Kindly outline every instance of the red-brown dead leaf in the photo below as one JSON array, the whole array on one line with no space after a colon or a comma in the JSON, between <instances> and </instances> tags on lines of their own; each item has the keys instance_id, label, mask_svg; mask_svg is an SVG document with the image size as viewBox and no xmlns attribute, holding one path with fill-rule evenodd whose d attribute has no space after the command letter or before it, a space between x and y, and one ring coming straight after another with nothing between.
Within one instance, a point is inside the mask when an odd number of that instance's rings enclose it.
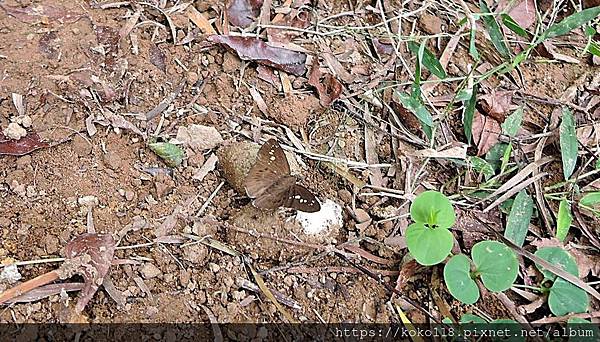
<instances>
[{"instance_id":1,"label":"red-brown dead leaf","mask_svg":"<svg viewBox=\"0 0 600 342\"><path fill-rule=\"evenodd\" d=\"M260 13L260 10L264 0L231 0L228 8L227 9L228 18L230 23L236 26L244 28L248 26L253 23Z\"/></svg>"},{"instance_id":2,"label":"red-brown dead leaf","mask_svg":"<svg viewBox=\"0 0 600 342\"><path fill-rule=\"evenodd\" d=\"M6 138L2 132L0 133L0 155L5 155L22 156L30 153L38 149L44 148L50 146L46 143L41 141L40 136L36 133L30 132L24 137L19 140L13 140Z\"/></svg>"},{"instance_id":3,"label":"red-brown dead leaf","mask_svg":"<svg viewBox=\"0 0 600 342\"><path fill-rule=\"evenodd\" d=\"M374 47L376 52L380 59L385 59L390 57L395 51L393 45L387 42L381 40L377 38L373 38L372 40L373 46Z\"/></svg>"},{"instance_id":4,"label":"red-brown dead leaf","mask_svg":"<svg viewBox=\"0 0 600 342\"><path fill-rule=\"evenodd\" d=\"M496 120L491 117L482 115L476 110L474 114L473 120L472 133L473 139L478 148L478 156L484 155L498 142L501 131L501 126Z\"/></svg>"},{"instance_id":5,"label":"red-brown dead leaf","mask_svg":"<svg viewBox=\"0 0 600 342\"><path fill-rule=\"evenodd\" d=\"M86 233L76 237L65 246L65 252L66 262L60 267L61 278L70 276L76 273L81 274L84 279L84 285L76 305L76 312L80 314L103 282L105 276L107 275L113 260L116 244L113 238L110 234L104 234Z\"/></svg>"},{"instance_id":6,"label":"red-brown dead leaf","mask_svg":"<svg viewBox=\"0 0 600 342\"><path fill-rule=\"evenodd\" d=\"M14 17L20 21L31 24L42 23L47 24L53 21L64 23L72 23L76 22L84 16L85 14L68 10L62 7L47 5L34 5L27 7L9 6L0 4L0 7L9 15Z\"/></svg>"},{"instance_id":7,"label":"red-brown dead leaf","mask_svg":"<svg viewBox=\"0 0 600 342\"><path fill-rule=\"evenodd\" d=\"M104 48L104 55L105 63L108 68L112 70L115 65L115 61L118 56L120 36L119 34L119 30L109 26L103 26L99 25L95 27L95 31L98 43Z\"/></svg>"},{"instance_id":8,"label":"red-brown dead leaf","mask_svg":"<svg viewBox=\"0 0 600 342\"><path fill-rule=\"evenodd\" d=\"M156 44L152 43L150 44L149 53L149 59L151 63L164 73L166 73L166 58L164 53Z\"/></svg>"},{"instance_id":9,"label":"red-brown dead leaf","mask_svg":"<svg viewBox=\"0 0 600 342\"><path fill-rule=\"evenodd\" d=\"M332 75L328 73L323 74L320 70L318 61L315 57L309 77L308 83L317 89L321 105L325 107L329 106L333 102L338 99L343 89L341 83Z\"/></svg>"},{"instance_id":10,"label":"red-brown dead leaf","mask_svg":"<svg viewBox=\"0 0 600 342\"><path fill-rule=\"evenodd\" d=\"M283 48L270 46L260 39L252 37L231 36L225 35L214 35L207 38L211 42L224 45L237 52L238 56L243 60L252 61L278 69L301 77L306 71L305 63L307 56L305 53L298 52Z\"/></svg>"},{"instance_id":11,"label":"red-brown dead leaf","mask_svg":"<svg viewBox=\"0 0 600 342\"><path fill-rule=\"evenodd\" d=\"M498 91L492 90L492 92L488 94L484 95L480 97L480 103L485 114L495 119L499 124L503 123L507 115L514 107L511 103L514 92L512 91Z\"/></svg>"}]
</instances>

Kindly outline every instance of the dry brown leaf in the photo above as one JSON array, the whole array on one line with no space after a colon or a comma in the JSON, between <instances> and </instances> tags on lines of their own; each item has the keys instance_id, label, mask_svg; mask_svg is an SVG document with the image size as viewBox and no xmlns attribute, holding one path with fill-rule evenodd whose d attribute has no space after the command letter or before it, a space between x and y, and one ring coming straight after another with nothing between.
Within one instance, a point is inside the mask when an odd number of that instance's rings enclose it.
<instances>
[{"instance_id":1,"label":"dry brown leaf","mask_svg":"<svg viewBox=\"0 0 600 342\"><path fill-rule=\"evenodd\" d=\"M494 118L499 124L503 123L507 115L511 110L516 107L511 104L514 91L500 91L492 90L492 92L488 94L484 95L479 98L479 101L485 114L490 117Z\"/></svg>"},{"instance_id":2,"label":"dry brown leaf","mask_svg":"<svg viewBox=\"0 0 600 342\"><path fill-rule=\"evenodd\" d=\"M85 14L69 10L62 7L40 4L27 7L11 6L0 4L0 8L4 10L9 15L14 17L23 22L31 24L41 23L46 24L51 22L68 23L73 23L85 16Z\"/></svg>"},{"instance_id":3,"label":"dry brown leaf","mask_svg":"<svg viewBox=\"0 0 600 342\"><path fill-rule=\"evenodd\" d=\"M472 133L473 139L478 148L478 156L484 155L498 142L501 132L501 125L495 120L493 118L482 115L476 110L474 114L473 120Z\"/></svg>"},{"instance_id":4,"label":"dry brown leaf","mask_svg":"<svg viewBox=\"0 0 600 342\"><path fill-rule=\"evenodd\" d=\"M508 15L518 23L522 28L526 29L530 27L535 23L536 19L535 0L520 0L515 2L512 7L508 12ZM500 0L496 12L499 13L504 12L511 4L511 0Z\"/></svg>"},{"instance_id":5,"label":"dry brown leaf","mask_svg":"<svg viewBox=\"0 0 600 342\"><path fill-rule=\"evenodd\" d=\"M50 146L46 143L41 141L40 136L36 133L30 132L24 137L18 140L7 139L0 130L0 155L7 155L20 156L28 154L38 149L44 148Z\"/></svg>"},{"instance_id":6,"label":"dry brown leaf","mask_svg":"<svg viewBox=\"0 0 600 342\"><path fill-rule=\"evenodd\" d=\"M243 60L252 61L273 67L298 76L302 76L306 70L305 63L308 56L304 53L298 52L283 48L270 46L260 39L253 37L248 37L221 35L214 35L207 38L209 41L224 45L237 52L238 56Z\"/></svg>"},{"instance_id":7,"label":"dry brown leaf","mask_svg":"<svg viewBox=\"0 0 600 342\"><path fill-rule=\"evenodd\" d=\"M166 57L163 51L155 44L151 42L150 44L149 51L149 59L151 63L164 73L166 73Z\"/></svg>"},{"instance_id":8,"label":"dry brown leaf","mask_svg":"<svg viewBox=\"0 0 600 342\"><path fill-rule=\"evenodd\" d=\"M320 70L317 57L313 62L312 68L309 77L308 83L317 89L321 105L325 107L329 106L333 102L340 96L343 89L341 83L332 75L328 73L323 74Z\"/></svg>"},{"instance_id":9,"label":"dry brown leaf","mask_svg":"<svg viewBox=\"0 0 600 342\"><path fill-rule=\"evenodd\" d=\"M212 26L209 21L205 18L203 14L198 11L193 5L187 7L187 11L188 17L204 34L213 35L217 33Z\"/></svg>"},{"instance_id":10,"label":"dry brown leaf","mask_svg":"<svg viewBox=\"0 0 600 342\"><path fill-rule=\"evenodd\" d=\"M594 147L600 145L600 123L596 123L592 125L587 125L576 129L576 134L577 138L581 144L590 147Z\"/></svg>"},{"instance_id":11,"label":"dry brown leaf","mask_svg":"<svg viewBox=\"0 0 600 342\"><path fill-rule=\"evenodd\" d=\"M227 9L227 13L228 17L230 23L236 26L244 28L252 24L256 19L260 13L261 8L263 4L263 0L231 0Z\"/></svg>"}]
</instances>

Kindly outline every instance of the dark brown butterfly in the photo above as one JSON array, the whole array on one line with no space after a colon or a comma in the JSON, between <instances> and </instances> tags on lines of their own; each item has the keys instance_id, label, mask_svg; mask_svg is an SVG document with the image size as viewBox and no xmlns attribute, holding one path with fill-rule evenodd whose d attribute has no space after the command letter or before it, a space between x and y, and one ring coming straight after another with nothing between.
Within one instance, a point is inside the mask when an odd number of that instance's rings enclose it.
<instances>
[{"instance_id":1,"label":"dark brown butterfly","mask_svg":"<svg viewBox=\"0 0 600 342\"><path fill-rule=\"evenodd\" d=\"M291 208L306 212L316 212L320 210L320 204L314 195L306 188L296 183L296 177L291 176L289 164L283 150L279 144L275 139L270 139L260 148L256 162L250 170L245 180L245 188L249 197L254 198L253 205L258 208L271 209L275 209L281 207Z\"/></svg>"}]
</instances>

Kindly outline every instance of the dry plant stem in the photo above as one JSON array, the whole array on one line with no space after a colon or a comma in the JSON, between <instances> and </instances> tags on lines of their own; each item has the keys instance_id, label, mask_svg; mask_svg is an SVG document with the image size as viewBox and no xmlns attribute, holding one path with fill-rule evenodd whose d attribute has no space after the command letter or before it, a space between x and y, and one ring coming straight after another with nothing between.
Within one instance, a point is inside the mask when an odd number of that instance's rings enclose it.
<instances>
[{"instance_id":1,"label":"dry plant stem","mask_svg":"<svg viewBox=\"0 0 600 342\"><path fill-rule=\"evenodd\" d=\"M265 238L273 240L284 243L306 248L318 250L326 250L328 247L307 243L301 242L280 238L250 230L248 230L227 224L225 227L232 230L242 233L261 238Z\"/></svg>"},{"instance_id":2,"label":"dry plant stem","mask_svg":"<svg viewBox=\"0 0 600 342\"><path fill-rule=\"evenodd\" d=\"M0 305L14 298L22 295L34 289L42 286L52 282L59 279L59 275L57 271L54 270L41 275L37 277L27 281L12 288L7 290L0 294Z\"/></svg>"}]
</instances>

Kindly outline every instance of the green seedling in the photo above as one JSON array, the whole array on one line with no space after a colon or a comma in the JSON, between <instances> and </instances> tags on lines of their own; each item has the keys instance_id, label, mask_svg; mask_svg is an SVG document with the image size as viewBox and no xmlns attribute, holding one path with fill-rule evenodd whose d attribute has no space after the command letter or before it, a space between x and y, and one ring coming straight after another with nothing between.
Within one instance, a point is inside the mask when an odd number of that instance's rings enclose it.
<instances>
[{"instance_id":1,"label":"green seedling","mask_svg":"<svg viewBox=\"0 0 600 342\"><path fill-rule=\"evenodd\" d=\"M480 294L475 279L480 278L486 288L493 292L501 292L509 289L517 278L518 270L518 261L516 256L510 248L502 243L495 241L481 241L473 246L471 255L472 261L466 256L462 254L456 255L449 260L444 269L444 279L447 287L451 295L460 301L466 304L474 304L479 298Z\"/></svg>"},{"instance_id":2,"label":"green seedling","mask_svg":"<svg viewBox=\"0 0 600 342\"><path fill-rule=\"evenodd\" d=\"M171 167L175 167L179 166L182 162L185 155L184 150L178 146L170 143L164 142L152 142L148 144L148 147L162 159L167 165Z\"/></svg>"},{"instance_id":3,"label":"green seedling","mask_svg":"<svg viewBox=\"0 0 600 342\"><path fill-rule=\"evenodd\" d=\"M419 264L428 266L437 264L443 261L449 255L453 245L453 236L449 229L455 222L456 218L454 210L451 203L447 197L441 193L436 191L426 191L419 195L413 202L410 209L410 214L414 223L409 226L406 232L406 240L407 246L411 254Z\"/></svg>"},{"instance_id":4,"label":"green seedling","mask_svg":"<svg viewBox=\"0 0 600 342\"><path fill-rule=\"evenodd\" d=\"M586 292L582 289L574 285L553 273L536 264L536 266L544 276L540 289L542 292L549 293L548 298L548 304L551 312L557 316L561 316L573 313L582 313L587 311L589 306L589 299ZM577 264L571 255L560 247L542 247L536 251L535 255L541 258L571 274L578 277L579 275Z\"/></svg>"}]
</instances>

